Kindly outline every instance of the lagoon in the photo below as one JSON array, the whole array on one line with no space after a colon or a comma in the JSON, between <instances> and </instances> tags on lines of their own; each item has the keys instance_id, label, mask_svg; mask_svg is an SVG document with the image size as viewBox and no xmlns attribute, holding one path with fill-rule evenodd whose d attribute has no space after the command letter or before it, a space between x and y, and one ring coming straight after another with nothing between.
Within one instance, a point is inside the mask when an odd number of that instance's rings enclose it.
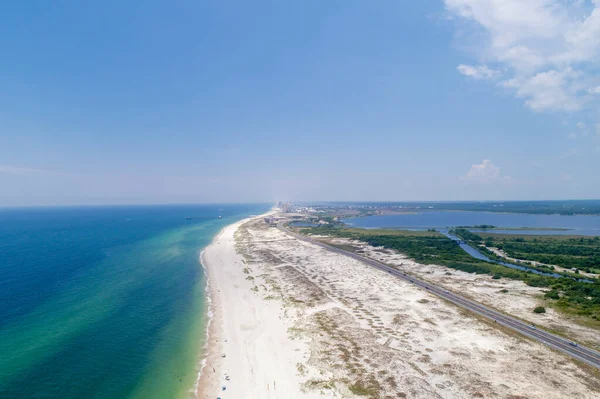
<instances>
[{"instance_id":1,"label":"lagoon","mask_svg":"<svg viewBox=\"0 0 600 399\"><path fill-rule=\"evenodd\" d=\"M460 211L424 211L417 213L412 213L350 218L344 219L345 223L353 227L366 228L424 229L434 228L438 229L462 226L493 225L499 229L484 230L491 233L543 235L573 235L600 236L600 215L552 215ZM563 230L547 230L549 229L565 229ZM471 231L481 231L476 228Z\"/></svg>"}]
</instances>

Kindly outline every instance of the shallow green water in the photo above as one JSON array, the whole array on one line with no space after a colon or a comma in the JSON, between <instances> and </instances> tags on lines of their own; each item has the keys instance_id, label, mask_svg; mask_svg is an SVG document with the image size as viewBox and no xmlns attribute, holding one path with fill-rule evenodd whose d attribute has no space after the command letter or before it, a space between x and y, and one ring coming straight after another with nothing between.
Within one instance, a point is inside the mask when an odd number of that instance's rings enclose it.
<instances>
[{"instance_id":1,"label":"shallow green water","mask_svg":"<svg viewBox=\"0 0 600 399\"><path fill-rule=\"evenodd\" d=\"M196 380L205 330L205 277L198 260L200 252L222 227L249 214L265 211L267 206L216 206L207 206L28 209L30 210L0 210L0 398L170 398L189 397Z\"/></svg>"}]
</instances>

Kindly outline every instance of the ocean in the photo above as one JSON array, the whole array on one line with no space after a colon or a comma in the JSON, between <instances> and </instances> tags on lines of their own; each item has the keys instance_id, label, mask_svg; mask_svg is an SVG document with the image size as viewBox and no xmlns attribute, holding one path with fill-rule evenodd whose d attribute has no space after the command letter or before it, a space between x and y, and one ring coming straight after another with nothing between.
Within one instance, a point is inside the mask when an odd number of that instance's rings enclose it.
<instances>
[{"instance_id":1,"label":"ocean","mask_svg":"<svg viewBox=\"0 0 600 399\"><path fill-rule=\"evenodd\" d=\"M206 205L30 208L24 209L0 209L0 397L4 399L21 398L161 398L189 398L197 380L206 327L205 275L198 259L201 251L224 226L248 216L266 211L270 205Z\"/></svg>"}]
</instances>

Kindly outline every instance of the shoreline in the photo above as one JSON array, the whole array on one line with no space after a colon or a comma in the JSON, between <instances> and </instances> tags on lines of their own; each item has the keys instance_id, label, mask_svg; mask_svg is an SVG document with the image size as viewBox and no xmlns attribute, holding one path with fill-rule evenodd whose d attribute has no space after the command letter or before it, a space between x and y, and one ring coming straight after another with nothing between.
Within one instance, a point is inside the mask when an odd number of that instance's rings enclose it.
<instances>
[{"instance_id":1,"label":"shoreline","mask_svg":"<svg viewBox=\"0 0 600 399\"><path fill-rule=\"evenodd\" d=\"M201 251L199 258L199 262L203 269L207 280L205 289L207 305L206 313L207 317L207 325L205 335L205 342L201 356L200 364L200 368L197 379L192 391L194 398L200 399L211 398L219 389L223 375L222 359L223 345L223 314L222 303L214 269L215 265L211 267L210 262L206 258L206 253L215 247L218 243L220 238L227 230L232 229L234 234L240 226L252 220L265 217L273 212L269 211L263 214L247 217L224 227L213 239L211 243ZM237 254L234 246L233 250Z\"/></svg>"},{"instance_id":2,"label":"shoreline","mask_svg":"<svg viewBox=\"0 0 600 399\"><path fill-rule=\"evenodd\" d=\"M211 276L211 269L205 259L206 251L216 244L219 237L223 234L224 230L234 225L243 223L251 218L249 217L223 227L213 239L210 244L201 251L199 258L199 262L204 271L206 278L206 285L205 289L207 306L206 310L207 322L205 333L205 342L203 348L203 353L201 354L200 367L195 385L193 391L193 398L208 398L208 392L212 392L218 389L217 378L209 378L214 374L215 376L218 366L217 362L221 347L221 336L219 333L220 322L219 318L221 314L218 309L220 304L215 291L215 287L214 276ZM209 373L210 369L213 373Z\"/></svg>"},{"instance_id":3,"label":"shoreline","mask_svg":"<svg viewBox=\"0 0 600 399\"><path fill-rule=\"evenodd\" d=\"M208 393L218 389L217 378L209 378L216 373L218 365L215 368L220 350L220 340L219 327L220 323L219 319L220 313L216 308L219 306L214 290L215 284L211 284L211 279L209 271L203 258L205 252L208 246L202 252L200 256L200 262L207 278L206 290L207 306L206 315L207 313L207 325L205 333L205 342L202 353L200 363L201 364L196 383L194 387L193 394L193 398L208 398Z\"/></svg>"},{"instance_id":4,"label":"shoreline","mask_svg":"<svg viewBox=\"0 0 600 399\"><path fill-rule=\"evenodd\" d=\"M211 336L211 328L214 324L213 321L214 317L213 306L214 308L212 296L209 293L211 289L210 284L206 270L202 263L202 258L206 248L201 251L199 258L199 261L202 266L206 280L205 288L206 306L205 310L206 318L206 327L204 333L204 343L203 345L199 363L200 367L196 377L195 383L190 393L193 393L194 398L198 397L199 392L203 375L204 375L208 359L208 352Z\"/></svg>"}]
</instances>

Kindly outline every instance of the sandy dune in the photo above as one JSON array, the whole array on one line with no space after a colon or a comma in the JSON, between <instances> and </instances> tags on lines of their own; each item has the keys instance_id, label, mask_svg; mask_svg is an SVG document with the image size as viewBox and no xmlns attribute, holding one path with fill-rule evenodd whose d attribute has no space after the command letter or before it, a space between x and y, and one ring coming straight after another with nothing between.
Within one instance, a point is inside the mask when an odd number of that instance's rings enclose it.
<instances>
[{"instance_id":1,"label":"sandy dune","mask_svg":"<svg viewBox=\"0 0 600 399\"><path fill-rule=\"evenodd\" d=\"M215 317L211 333L211 351L201 383L200 398L309 398L336 397L359 398L595 398L600 397L600 383L598 374L539 344L501 330L411 285L398 280L349 258L291 238L259 219L227 227L204 253L203 262L208 270Z\"/></svg>"},{"instance_id":2,"label":"sandy dune","mask_svg":"<svg viewBox=\"0 0 600 399\"><path fill-rule=\"evenodd\" d=\"M522 281L507 279L494 280L491 276L465 272L438 265L423 265L409 259L405 256L394 251L373 247L357 241L335 238L324 241L342 244L349 244L359 247L364 255L431 282L484 304L525 320L549 330L563 335L600 351L600 330L587 326L586 320L575 316L562 314L551 308L547 308L547 312L543 314L536 314L531 311L538 306L549 306L543 295L548 289L528 286Z\"/></svg>"}]
</instances>

